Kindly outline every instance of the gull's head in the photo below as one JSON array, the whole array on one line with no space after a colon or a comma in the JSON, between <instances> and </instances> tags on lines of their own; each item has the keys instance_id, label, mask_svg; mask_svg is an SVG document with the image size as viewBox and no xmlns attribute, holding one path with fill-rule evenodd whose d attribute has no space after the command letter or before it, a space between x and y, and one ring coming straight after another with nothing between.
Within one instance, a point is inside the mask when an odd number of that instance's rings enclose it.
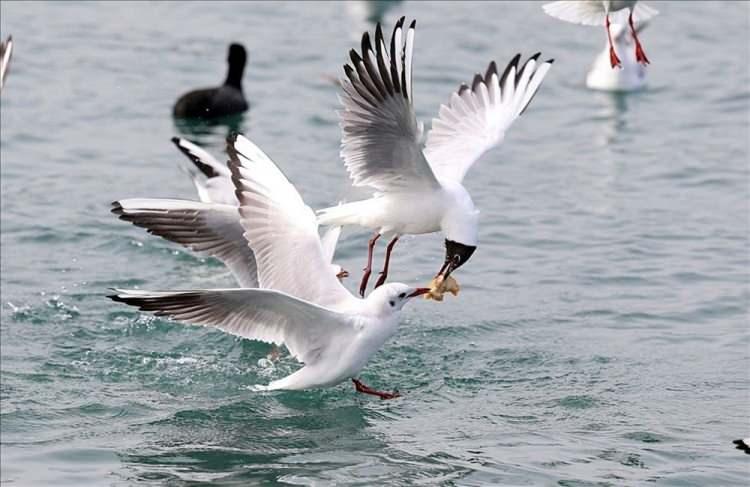
<instances>
[{"instance_id":1,"label":"gull's head","mask_svg":"<svg viewBox=\"0 0 750 487\"><path fill-rule=\"evenodd\" d=\"M442 275L445 280L454 270L460 267L468 261L475 251L478 246L465 244L445 238L445 258L444 263L437 275Z\"/></svg>"},{"instance_id":2,"label":"gull's head","mask_svg":"<svg viewBox=\"0 0 750 487\"><path fill-rule=\"evenodd\" d=\"M444 184L450 203L441 222L441 229L445 239L445 258L444 263L436 277L440 275L446 278L455 270L467 262L476 250L478 241L479 212L475 207L467 191L459 183Z\"/></svg>"},{"instance_id":3,"label":"gull's head","mask_svg":"<svg viewBox=\"0 0 750 487\"><path fill-rule=\"evenodd\" d=\"M413 287L400 283L387 283L375 289L367 296L366 300L375 304L383 310L387 312L392 312L399 311L407 302L413 298L429 292L429 288L421 288Z\"/></svg>"}]
</instances>

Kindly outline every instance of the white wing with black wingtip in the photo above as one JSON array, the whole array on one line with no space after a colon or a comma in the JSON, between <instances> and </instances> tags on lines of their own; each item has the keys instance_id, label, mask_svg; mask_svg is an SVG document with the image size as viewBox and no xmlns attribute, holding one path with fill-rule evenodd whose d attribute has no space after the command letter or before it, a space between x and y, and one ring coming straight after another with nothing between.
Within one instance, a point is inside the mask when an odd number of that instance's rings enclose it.
<instances>
[{"instance_id":1,"label":"white wing with black wingtip","mask_svg":"<svg viewBox=\"0 0 750 487\"><path fill-rule=\"evenodd\" d=\"M115 201L111 211L123 220L145 229L150 233L182 245L199 254L216 258L223 262L232 273L241 287L258 287L257 266L255 256L243 235L244 230L240 224L238 211L236 206L181 200L136 198Z\"/></svg>"},{"instance_id":2,"label":"white wing with black wingtip","mask_svg":"<svg viewBox=\"0 0 750 487\"><path fill-rule=\"evenodd\" d=\"M213 327L237 336L286 346L293 356L307 365L314 364L327 349L339 349L353 340L357 332L352 317L275 290L261 289L224 289L169 291L147 291L114 289L115 294L108 297L113 300L137 307L141 310L188 323Z\"/></svg>"},{"instance_id":3,"label":"white wing with black wingtip","mask_svg":"<svg viewBox=\"0 0 750 487\"><path fill-rule=\"evenodd\" d=\"M229 137L227 151L230 158L229 165L240 206L240 222L245 231L244 235L254 252L257 263L259 284L262 288L278 290L305 300L335 309L356 305L357 299L345 288L331 271L330 262L324 252L318 231L318 225L314 212L305 204L297 190L269 157L253 143L242 135L236 134Z\"/></svg>"},{"instance_id":4,"label":"white wing with black wingtip","mask_svg":"<svg viewBox=\"0 0 750 487\"><path fill-rule=\"evenodd\" d=\"M194 171L188 170L189 174L201 201L206 202L225 204L237 206L237 202L234 193L234 187L231 181L231 174L226 164L221 162L204 149L186 139L179 137L172 137L172 141L175 145L195 166L205 177L205 179L198 176Z\"/></svg>"},{"instance_id":5,"label":"white wing with black wingtip","mask_svg":"<svg viewBox=\"0 0 750 487\"><path fill-rule=\"evenodd\" d=\"M461 182L469 168L485 153L502 142L509 127L526 109L539 88L553 61L538 62L538 53L531 57L519 68L520 53L516 55L508 64L502 75L498 75L496 63L491 62L484 76L477 74L470 86L462 84L458 91L453 93L448 105L441 105L438 117L433 120L424 151L427 159L437 178Z\"/></svg>"},{"instance_id":6,"label":"white wing with black wingtip","mask_svg":"<svg viewBox=\"0 0 750 487\"><path fill-rule=\"evenodd\" d=\"M344 108L339 112L342 134L341 155L354 186L368 186L380 191L397 191L440 187L422 152L422 127L417 121L413 107L412 84L412 58L415 28L414 21L404 35L403 29L404 17L397 22L391 39L390 52L385 43L380 24L376 28L374 47L367 32L362 36L361 54L354 49L350 51L351 64L343 66L347 77L340 80L343 92L340 98Z\"/></svg>"}]
</instances>

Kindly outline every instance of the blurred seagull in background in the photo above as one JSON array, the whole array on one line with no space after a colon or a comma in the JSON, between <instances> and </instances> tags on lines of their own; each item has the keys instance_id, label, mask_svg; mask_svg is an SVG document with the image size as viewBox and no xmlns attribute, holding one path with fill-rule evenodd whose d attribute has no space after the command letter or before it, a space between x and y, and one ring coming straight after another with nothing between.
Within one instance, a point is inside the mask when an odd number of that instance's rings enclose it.
<instances>
[{"instance_id":1,"label":"blurred seagull in background","mask_svg":"<svg viewBox=\"0 0 750 487\"><path fill-rule=\"evenodd\" d=\"M6 41L0 42L0 91L5 83L5 79L7 75L9 67L13 49L13 43L12 36L9 36Z\"/></svg>"},{"instance_id":2,"label":"blurred seagull in background","mask_svg":"<svg viewBox=\"0 0 750 487\"><path fill-rule=\"evenodd\" d=\"M376 190L373 198L319 210L318 221L324 225L359 225L376 230L368 245L368 259L360 285L360 295L364 296L371 270L374 245L381 236L391 239L387 247L384 266L376 285L382 285L387 277L391 253L400 235L442 232L445 238L445 261L438 273L444 279L471 257L477 246L478 212L462 181L469 168L486 152L502 142L506 131L517 117L523 113L537 91L553 61L538 62L539 54L534 55L519 67L520 54L515 56L500 75L493 60L484 75L476 74L470 87L464 84L452 95L448 105L442 105L423 148L422 143L423 127L417 121L413 106L412 77L412 58L416 21L404 32L403 16L395 26L388 50L378 23L373 46L368 32L362 36L361 54L354 50L350 51L351 65L344 65L346 77L341 80L343 110L339 112L342 131L342 156L354 186L365 186Z\"/></svg>"},{"instance_id":3,"label":"blurred seagull in background","mask_svg":"<svg viewBox=\"0 0 750 487\"><path fill-rule=\"evenodd\" d=\"M398 397L398 392L382 392L366 386L357 377L371 356L396 332L401 308L411 299L427 292L428 288L417 288L394 282L375 290L365 299L356 298L326 269L327 261L318 236L318 225L313 211L306 205L297 191L273 162L258 148L243 136L231 136L228 150L233 181L236 187L242 226L248 243L255 253L258 279L261 289L210 289L179 291L116 290L110 298L156 314L195 324L210 326L241 337L285 345L293 356L305 365L291 375L256 388L263 390L293 390L332 386L348 379L352 380L357 391L387 399Z\"/></svg>"},{"instance_id":4,"label":"blurred seagull in background","mask_svg":"<svg viewBox=\"0 0 750 487\"><path fill-rule=\"evenodd\" d=\"M586 87L596 90L624 92L641 90L647 85L646 66L638 62L632 48L633 38L624 24L612 24L611 29L615 50L621 62L620 67L623 69L611 70L608 45L599 53L586 76ZM647 22L641 22L636 25L636 31L639 35L647 26Z\"/></svg>"},{"instance_id":5,"label":"blurred seagull in background","mask_svg":"<svg viewBox=\"0 0 750 487\"><path fill-rule=\"evenodd\" d=\"M622 64L615 51L610 30L611 21L610 14L628 13L627 21L635 44L635 56L637 63L648 64L648 60L638 38L635 23L645 21L656 15L658 11L636 0L562 0L546 4L542 7L548 15L568 22L585 25L604 25L607 31L611 69ZM624 18L615 21L624 25Z\"/></svg>"},{"instance_id":6,"label":"blurred seagull in background","mask_svg":"<svg viewBox=\"0 0 750 487\"><path fill-rule=\"evenodd\" d=\"M229 66L227 76L224 84L218 87L193 90L181 96L174 105L173 116L177 118L193 118L208 119L238 114L246 111L249 107L242 90L242 78L247 59L246 49L240 44L234 43L229 46L227 61Z\"/></svg>"}]
</instances>

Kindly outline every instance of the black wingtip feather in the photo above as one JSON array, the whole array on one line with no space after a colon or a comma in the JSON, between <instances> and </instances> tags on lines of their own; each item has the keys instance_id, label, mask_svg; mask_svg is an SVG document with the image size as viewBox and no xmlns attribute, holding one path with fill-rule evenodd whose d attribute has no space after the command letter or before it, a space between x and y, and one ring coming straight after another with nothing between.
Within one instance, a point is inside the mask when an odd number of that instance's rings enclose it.
<instances>
[{"instance_id":1,"label":"black wingtip feather","mask_svg":"<svg viewBox=\"0 0 750 487\"><path fill-rule=\"evenodd\" d=\"M416 25L416 19L414 19L411 23L409 28L411 29L415 29Z\"/></svg>"},{"instance_id":2,"label":"black wingtip feather","mask_svg":"<svg viewBox=\"0 0 750 487\"><path fill-rule=\"evenodd\" d=\"M124 210L122 206L119 201L115 201L111 203L112 209L111 207L110 212L118 216L119 217L123 215L124 214Z\"/></svg>"},{"instance_id":3,"label":"black wingtip feather","mask_svg":"<svg viewBox=\"0 0 750 487\"><path fill-rule=\"evenodd\" d=\"M383 36L381 24L378 22L376 26L375 35L376 47L380 46L380 41L383 40Z\"/></svg>"},{"instance_id":4,"label":"black wingtip feather","mask_svg":"<svg viewBox=\"0 0 750 487\"><path fill-rule=\"evenodd\" d=\"M370 37L369 32L365 32L363 35L361 45L362 56L365 57L366 52L370 51L372 50Z\"/></svg>"},{"instance_id":5,"label":"black wingtip feather","mask_svg":"<svg viewBox=\"0 0 750 487\"><path fill-rule=\"evenodd\" d=\"M172 142L176 145L178 145L181 139L179 137L175 136L174 135L171 139Z\"/></svg>"},{"instance_id":6,"label":"black wingtip feather","mask_svg":"<svg viewBox=\"0 0 750 487\"><path fill-rule=\"evenodd\" d=\"M474 78L472 82L472 88L471 86L472 91L476 91L479 85L484 82L482 75L478 73L476 73Z\"/></svg>"},{"instance_id":7,"label":"black wingtip feather","mask_svg":"<svg viewBox=\"0 0 750 487\"><path fill-rule=\"evenodd\" d=\"M517 53L511 60L506 67L499 81L500 86L503 87L507 77L512 67L517 67L518 63L522 54Z\"/></svg>"},{"instance_id":8,"label":"black wingtip feather","mask_svg":"<svg viewBox=\"0 0 750 487\"><path fill-rule=\"evenodd\" d=\"M469 86L464 83L462 83L457 91L458 94L460 95L466 91L469 90Z\"/></svg>"},{"instance_id":9,"label":"black wingtip feather","mask_svg":"<svg viewBox=\"0 0 750 487\"><path fill-rule=\"evenodd\" d=\"M405 16L403 16L396 22L395 26L396 30L398 28L402 28L405 21Z\"/></svg>"},{"instance_id":10,"label":"black wingtip feather","mask_svg":"<svg viewBox=\"0 0 750 487\"><path fill-rule=\"evenodd\" d=\"M485 74L485 81L489 83L489 80L493 74L497 75L497 66L495 61L493 60L489 64Z\"/></svg>"}]
</instances>

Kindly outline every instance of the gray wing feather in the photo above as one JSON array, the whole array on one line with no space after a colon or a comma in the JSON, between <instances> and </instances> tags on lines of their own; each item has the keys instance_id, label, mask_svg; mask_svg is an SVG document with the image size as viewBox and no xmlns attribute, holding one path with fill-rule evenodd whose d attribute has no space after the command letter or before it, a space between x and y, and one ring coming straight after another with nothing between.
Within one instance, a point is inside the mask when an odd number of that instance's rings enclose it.
<instances>
[{"instance_id":1,"label":"gray wing feather","mask_svg":"<svg viewBox=\"0 0 750 487\"><path fill-rule=\"evenodd\" d=\"M145 229L150 233L182 245L195 252L221 260L233 274L241 287L258 287L257 268L255 256L243 235L244 231L240 223L238 210L235 206L180 200L158 199L127 199L114 202L111 211L123 220Z\"/></svg>"},{"instance_id":2,"label":"gray wing feather","mask_svg":"<svg viewBox=\"0 0 750 487\"><path fill-rule=\"evenodd\" d=\"M424 187L437 187L438 183L422 152L422 128L416 119L412 103L411 80L411 60L415 23L410 26L403 45L403 17L394 28L389 54L384 41L380 24L376 28L374 48L367 32L362 37L361 55L354 50L350 51L351 65L344 65L346 78L341 80L343 92L340 98L343 108L339 113L342 132L341 156L355 186L369 186L381 191L410 189Z\"/></svg>"},{"instance_id":3,"label":"gray wing feather","mask_svg":"<svg viewBox=\"0 0 750 487\"><path fill-rule=\"evenodd\" d=\"M348 316L277 291L257 289L230 289L167 291L115 290L116 294L108 296L115 301L121 302L155 314L194 324L209 326L245 338L286 345L292 355L305 364L314 363L326 349L335 349L351 340L356 332Z\"/></svg>"}]
</instances>

